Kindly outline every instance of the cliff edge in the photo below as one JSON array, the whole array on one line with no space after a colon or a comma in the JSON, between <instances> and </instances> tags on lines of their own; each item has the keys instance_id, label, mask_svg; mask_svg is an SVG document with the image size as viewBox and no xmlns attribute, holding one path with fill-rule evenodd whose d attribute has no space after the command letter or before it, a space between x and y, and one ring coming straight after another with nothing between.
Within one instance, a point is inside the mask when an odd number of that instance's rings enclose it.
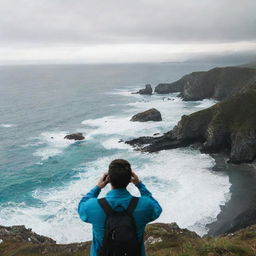
<instances>
[{"instance_id":1,"label":"cliff edge","mask_svg":"<svg viewBox=\"0 0 256 256\"><path fill-rule=\"evenodd\" d=\"M256 90L249 90L244 93L239 94L229 98L209 108L188 115L184 115L175 127L170 131L159 137L142 137L125 142L134 146L145 152L155 152L163 150L187 146L198 142L201 151L206 153L229 152L230 162L238 164L241 163L245 163L254 161L256 154Z\"/></svg>"},{"instance_id":2,"label":"cliff edge","mask_svg":"<svg viewBox=\"0 0 256 256\"><path fill-rule=\"evenodd\" d=\"M256 69L251 68L239 67L225 67L223 68L214 68L206 72L194 72L190 74L184 76L179 80L175 82L171 83L160 84L155 87L155 92L159 94L164 94L176 92L180 92L179 96L183 98L183 100L188 101L201 100L206 98L210 98L218 100L222 100L234 95L238 93L245 92L250 89L256 88Z\"/></svg>"},{"instance_id":3,"label":"cliff edge","mask_svg":"<svg viewBox=\"0 0 256 256\"><path fill-rule=\"evenodd\" d=\"M166 256L166 255L181 256L255 256L256 226L252 226L235 233L225 235L213 238L201 238L195 233L186 229L182 229L175 223L168 224L160 223L155 223L146 226L144 241L147 253L148 256ZM18 226L6 227L0 226L0 256L36 256L40 255L49 256L89 256L90 242L67 244L57 244L51 239L36 234L23 226ZM30 240L31 237L36 237L37 239ZM40 237L43 239L40 242Z\"/></svg>"}]
</instances>

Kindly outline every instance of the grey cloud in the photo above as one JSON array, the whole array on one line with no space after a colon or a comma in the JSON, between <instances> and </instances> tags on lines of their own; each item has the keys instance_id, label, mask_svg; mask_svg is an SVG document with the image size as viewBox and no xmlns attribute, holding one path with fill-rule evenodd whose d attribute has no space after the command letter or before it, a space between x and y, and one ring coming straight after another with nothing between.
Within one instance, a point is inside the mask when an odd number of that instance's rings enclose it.
<instances>
[{"instance_id":1,"label":"grey cloud","mask_svg":"<svg viewBox=\"0 0 256 256\"><path fill-rule=\"evenodd\" d=\"M22 43L47 44L55 43L59 44L74 43L94 44L113 43L162 43L185 42L227 42L256 40L256 13L256 0L183 0L96 0L92 1L82 0L0 0L0 43L18 44Z\"/></svg>"}]
</instances>

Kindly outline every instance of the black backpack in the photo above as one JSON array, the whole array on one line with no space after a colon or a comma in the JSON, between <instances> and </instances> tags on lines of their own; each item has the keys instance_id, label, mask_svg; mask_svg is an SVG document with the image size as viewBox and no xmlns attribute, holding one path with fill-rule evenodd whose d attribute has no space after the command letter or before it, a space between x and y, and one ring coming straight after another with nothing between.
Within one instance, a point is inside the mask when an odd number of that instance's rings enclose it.
<instances>
[{"instance_id":1,"label":"black backpack","mask_svg":"<svg viewBox=\"0 0 256 256\"><path fill-rule=\"evenodd\" d=\"M124 209L124 211L114 211L109 204L105 198L98 199L99 204L107 215L105 225L104 237L102 246L97 254L100 256L141 256L141 248L140 243L138 239L136 229L136 225L132 213L136 206L139 198L137 197L132 197L127 209Z\"/></svg>"}]
</instances>

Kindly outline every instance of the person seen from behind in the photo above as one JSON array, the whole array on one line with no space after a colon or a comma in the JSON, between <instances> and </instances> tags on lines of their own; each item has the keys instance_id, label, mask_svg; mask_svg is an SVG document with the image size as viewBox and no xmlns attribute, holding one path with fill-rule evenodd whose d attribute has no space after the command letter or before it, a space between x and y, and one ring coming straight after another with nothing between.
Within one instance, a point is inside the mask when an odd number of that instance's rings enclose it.
<instances>
[{"instance_id":1,"label":"person seen from behind","mask_svg":"<svg viewBox=\"0 0 256 256\"><path fill-rule=\"evenodd\" d=\"M99 180L96 186L89 191L81 200L78 206L78 212L80 217L84 222L91 223L93 228L93 237L90 255L93 256L146 256L143 239L146 224L157 219L161 215L162 209L158 202L153 198L151 193L142 182L136 174L132 170L129 162L122 159L116 159L111 162L109 166L108 172L103 175ZM141 196L137 197L132 196L126 188L131 181L134 185L139 189ZM111 190L107 193L105 198L97 199L101 191L109 182L111 186Z\"/></svg>"}]
</instances>

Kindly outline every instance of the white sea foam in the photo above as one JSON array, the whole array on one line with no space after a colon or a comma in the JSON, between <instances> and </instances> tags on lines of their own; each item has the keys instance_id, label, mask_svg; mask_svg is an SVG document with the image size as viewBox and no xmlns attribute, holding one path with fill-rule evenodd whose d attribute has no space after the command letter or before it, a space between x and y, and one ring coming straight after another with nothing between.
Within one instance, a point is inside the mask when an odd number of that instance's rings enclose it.
<instances>
[{"instance_id":1,"label":"white sea foam","mask_svg":"<svg viewBox=\"0 0 256 256\"><path fill-rule=\"evenodd\" d=\"M11 124L5 123L7 124L0 124L0 127L4 128L8 128L15 127L15 124Z\"/></svg>"},{"instance_id":2,"label":"white sea foam","mask_svg":"<svg viewBox=\"0 0 256 256\"><path fill-rule=\"evenodd\" d=\"M201 101L198 102L200 103L196 106L194 107L202 108L206 108L210 107L218 102L217 100L211 99L205 99Z\"/></svg>"},{"instance_id":3,"label":"white sea foam","mask_svg":"<svg viewBox=\"0 0 256 256\"><path fill-rule=\"evenodd\" d=\"M42 201L42 207L27 207L20 205L2 208L0 219L6 225L11 225L22 223L39 233L54 238L60 243L77 242L91 239L91 228L89 224L84 224L79 220L76 209L79 201L83 194L84 194L92 188L110 161L115 158L125 158L131 161L134 169L160 203L163 209L163 213L157 221L164 222L176 222L183 228L188 227L202 235L206 232L205 224L215 219L220 210L220 205L226 202L230 185L227 176L222 174L213 172L208 169L214 165L214 161L210 156L202 154L194 150L177 149L175 150L163 151L157 154L142 154L138 152L130 151L116 154L109 157L104 157L100 158L96 161L85 163L80 167L79 179L74 181L59 189L36 190L32 196ZM135 195L139 195L138 191L133 185L129 185L128 190ZM104 196L109 188L104 188L101 195Z\"/></svg>"},{"instance_id":4,"label":"white sea foam","mask_svg":"<svg viewBox=\"0 0 256 256\"><path fill-rule=\"evenodd\" d=\"M45 132L40 135L38 139L38 145L43 145L45 146L38 148L34 154L36 156L42 157L40 158L43 160L49 159L48 158L62 153L65 148L76 141L64 139L65 135L69 133L65 131L61 131L55 132Z\"/></svg>"},{"instance_id":5,"label":"white sea foam","mask_svg":"<svg viewBox=\"0 0 256 256\"><path fill-rule=\"evenodd\" d=\"M156 96L149 99L141 98L136 102L126 104L128 109L120 116L106 116L101 118L84 120L82 123L86 128L87 133L87 137L91 138L100 135L98 134L113 135L128 136L151 135L160 132L164 130L169 130L172 126L176 124L180 117L179 111L183 109L183 102L179 99L174 97L170 98L171 100L165 101L165 97L160 97ZM157 108L161 112L163 120L162 122L149 122L145 123L141 122L131 122L130 120L133 115L144 110L148 109L153 107ZM191 111L185 109L184 113L190 113ZM177 118L173 118L176 114Z\"/></svg>"},{"instance_id":6,"label":"white sea foam","mask_svg":"<svg viewBox=\"0 0 256 256\"><path fill-rule=\"evenodd\" d=\"M120 138L112 138L110 139L104 140L102 143L103 146L107 149L121 149L132 150L130 146L127 144L125 144L123 140L120 140Z\"/></svg>"},{"instance_id":7,"label":"white sea foam","mask_svg":"<svg viewBox=\"0 0 256 256\"><path fill-rule=\"evenodd\" d=\"M116 89L112 91L106 92L105 94L119 95L124 96L133 97L131 96L139 98L140 96L139 94L135 94L135 92L136 92L140 89L142 88L137 87L139 88L128 89L123 88L121 89Z\"/></svg>"},{"instance_id":8,"label":"white sea foam","mask_svg":"<svg viewBox=\"0 0 256 256\"><path fill-rule=\"evenodd\" d=\"M145 135L151 135L154 130L158 132L160 125L158 122L147 122L147 124L140 122L131 122L130 119L132 117L128 116L115 117L113 116L106 116L106 117L95 119L85 120L81 123L84 124L87 128L87 138L91 138L100 135L98 134L111 135L117 135L124 136L128 135L132 136Z\"/></svg>"},{"instance_id":9,"label":"white sea foam","mask_svg":"<svg viewBox=\"0 0 256 256\"><path fill-rule=\"evenodd\" d=\"M204 225L214 220L220 211L220 207L229 199L229 191L230 185L228 175L211 171L215 163L210 156L188 148L163 151L153 154L141 153L134 150L118 140L130 137L136 137L170 130L179 120L181 116L211 105L214 101L190 102L185 102L173 95L163 96L155 95L145 97L140 95L131 95L138 98L137 102L127 104L127 110L118 116L107 116L102 118L86 120L82 122L85 128L87 139L97 139L107 150L117 149L119 153L114 153L107 157L101 157L94 161L83 163L75 169L80 172L76 179L59 188L34 191L33 196L42 202L41 206L34 207L18 204L10 204L0 209L0 223L5 225L24 224L40 234L49 236L61 243L78 242L91 239L91 226L80 221L76 210L78 203L82 196L92 188L102 173L107 167L110 161L116 158L124 158L130 161L134 169L163 207L163 213L157 221L162 222L176 222L183 228L188 228L203 236L207 231ZM60 153L73 142L63 138L68 132L49 132L41 134L39 141L44 144L34 153L44 159ZM162 114L163 121L142 123L129 121L133 114L151 107L159 109ZM128 190L135 195L140 195L134 185L129 185ZM109 187L102 190L101 196L104 196Z\"/></svg>"},{"instance_id":10,"label":"white sea foam","mask_svg":"<svg viewBox=\"0 0 256 256\"><path fill-rule=\"evenodd\" d=\"M85 127L87 138L91 138L96 137L100 134L109 135L120 135L119 139L127 135L131 137L137 136L148 135L152 135L155 133L160 133L169 130L175 126L180 119L182 115L186 115L191 113L195 111L195 107L189 102L185 102L181 100L182 99L175 96L178 94L171 94L167 96L169 97L164 96L154 95L148 98L143 97L139 94L139 99L138 101L126 104L127 108L121 116L106 116L101 118L84 120L82 123ZM133 115L137 113L148 109L153 107L157 109L161 112L163 121L159 122L131 122L130 120ZM208 100L196 104L196 110L203 109L206 105L209 106L213 104L214 101Z\"/></svg>"}]
</instances>

